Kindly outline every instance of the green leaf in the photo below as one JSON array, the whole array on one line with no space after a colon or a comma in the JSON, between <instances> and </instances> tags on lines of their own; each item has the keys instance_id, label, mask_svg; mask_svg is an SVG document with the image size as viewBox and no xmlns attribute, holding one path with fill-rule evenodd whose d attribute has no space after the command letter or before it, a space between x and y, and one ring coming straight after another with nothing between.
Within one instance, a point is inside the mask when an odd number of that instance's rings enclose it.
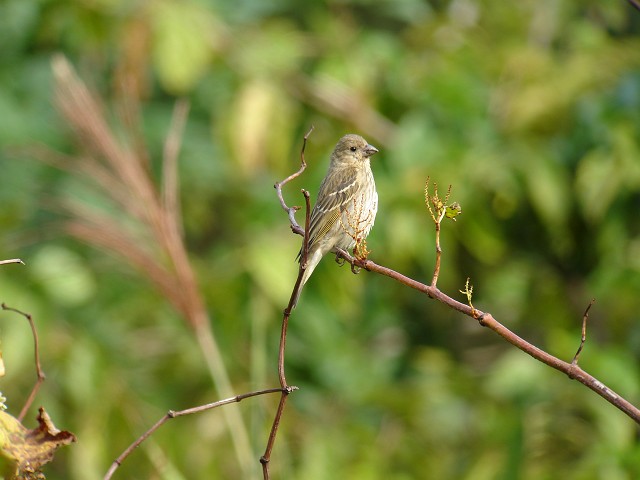
<instances>
[{"instance_id":1,"label":"green leaf","mask_svg":"<svg viewBox=\"0 0 640 480\"><path fill-rule=\"evenodd\" d=\"M186 2L176 2L168 0L152 3L153 51L153 59L161 84L169 91L174 94L183 94L191 90L206 72L213 56L216 40L217 24L211 10Z\"/></svg>"}]
</instances>

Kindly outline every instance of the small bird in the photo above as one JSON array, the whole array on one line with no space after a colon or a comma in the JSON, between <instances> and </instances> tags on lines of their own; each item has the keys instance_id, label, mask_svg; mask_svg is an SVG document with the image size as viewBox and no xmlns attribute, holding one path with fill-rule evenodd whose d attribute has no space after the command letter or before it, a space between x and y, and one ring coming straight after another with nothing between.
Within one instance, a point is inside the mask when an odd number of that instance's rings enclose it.
<instances>
[{"instance_id":1,"label":"small bird","mask_svg":"<svg viewBox=\"0 0 640 480\"><path fill-rule=\"evenodd\" d=\"M321 184L316 203L310 216L309 235L309 244L305 271L293 305L295 307L298 301L301 290L324 255L338 248L347 250L352 248L369 234L374 222L378 206L378 196L369 158L379 151L362 137L354 134L347 134L340 139L331 155L328 171ZM302 248L297 256L302 262Z\"/></svg>"}]
</instances>

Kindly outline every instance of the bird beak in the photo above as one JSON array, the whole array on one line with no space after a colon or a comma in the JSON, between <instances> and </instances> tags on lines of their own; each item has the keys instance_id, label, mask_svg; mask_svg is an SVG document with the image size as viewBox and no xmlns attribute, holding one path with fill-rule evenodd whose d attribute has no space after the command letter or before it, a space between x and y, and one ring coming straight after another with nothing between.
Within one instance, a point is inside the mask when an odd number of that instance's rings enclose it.
<instances>
[{"instance_id":1,"label":"bird beak","mask_svg":"<svg viewBox=\"0 0 640 480\"><path fill-rule=\"evenodd\" d=\"M368 143L364 150L366 156L369 157L373 155L379 151L377 148L369 144Z\"/></svg>"}]
</instances>

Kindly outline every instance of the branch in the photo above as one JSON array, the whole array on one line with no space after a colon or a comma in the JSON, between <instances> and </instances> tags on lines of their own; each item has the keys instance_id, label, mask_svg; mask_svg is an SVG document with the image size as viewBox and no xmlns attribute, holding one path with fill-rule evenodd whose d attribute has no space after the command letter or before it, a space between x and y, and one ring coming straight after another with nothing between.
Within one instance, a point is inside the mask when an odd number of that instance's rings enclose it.
<instances>
[{"instance_id":1,"label":"branch","mask_svg":"<svg viewBox=\"0 0 640 480\"><path fill-rule=\"evenodd\" d=\"M282 187L286 185L286 184L299 176L303 173L307 166L304 155L307 141L314 128L312 125L303 138L303 144L300 155L301 164L300 169L283 180L275 184L274 187L275 188L282 207L288 214L292 231L300 235L304 235L304 232L295 219L295 212L301 208L297 206L288 207L282 195Z\"/></svg>"},{"instance_id":2,"label":"branch","mask_svg":"<svg viewBox=\"0 0 640 480\"><path fill-rule=\"evenodd\" d=\"M436 287L424 284L386 267L377 264L370 260L360 260L353 257L343 250L339 250L338 254L351 264L391 278L402 284L419 291L435 299L449 307L477 320L480 325L487 327L499 335L511 344L543 363L566 374L570 378L578 381L595 392L635 421L640 424L640 410L635 406L578 366L576 362L568 363L553 356L523 339L496 320L492 315L457 301L445 294Z\"/></svg>"},{"instance_id":3,"label":"branch","mask_svg":"<svg viewBox=\"0 0 640 480\"><path fill-rule=\"evenodd\" d=\"M583 315L582 329L581 336L581 341L578 349L571 363L574 366L578 364L579 356L583 348L586 341L586 328L589 312L591 308L595 301L595 299L592 299L585 311Z\"/></svg>"},{"instance_id":4,"label":"branch","mask_svg":"<svg viewBox=\"0 0 640 480\"><path fill-rule=\"evenodd\" d=\"M428 209L430 215L435 226L435 243L436 251L434 271L431 283L432 288L436 286L440 273L441 265L442 249L440 243L441 222L447 217L455 221L457 216L461 214L461 206L456 202L450 205L447 205L451 194L452 186L449 185L446 195L442 200L439 195L437 183L434 182L434 193L430 194L429 187L430 178L427 177L424 190L425 203Z\"/></svg>"},{"instance_id":5,"label":"branch","mask_svg":"<svg viewBox=\"0 0 640 480\"><path fill-rule=\"evenodd\" d=\"M262 465L264 480L270 479L269 465L279 426L289 394L299 388L295 386L289 386L286 380L284 363L285 357L286 338L289 320L291 313L295 307L296 300L299 296L302 285L302 279L307 266L307 261L309 242L309 229L311 209L309 191L302 190L305 201L305 226L304 230L298 225L295 219L295 213L300 207L288 207L282 195L282 186L298 176L305 170L306 166L304 155L307 140L313 130L313 125L303 139L303 143L300 154L301 166L297 172L274 185L282 207L288 214L291 224L292 231L303 236L303 243L301 249L298 276L290 297L289 302L283 313L278 360L278 373L282 393L270 432L264 454L259 458Z\"/></svg>"},{"instance_id":6,"label":"branch","mask_svg":"<svg viewBox=\"0 0 640 480\"><path fill-rule=\"evenodd\" d=\"M281 388L273 388L264 390L251 392L220 400L212 403L178 411L169 410L166 414L134 442L114 461L104 477L104 480L110 480L115 472L121 465L124 460L139 446L158 429L169 420L178 417L199 413L225 405L232 403L236 403L251 397L279 392L283 392Z\"/></svg>"},{"instance_id":7,"label":"branch","mask_svg":"<svg viewBox=\"0 0 640 480\"><path fill-rule=\"evenodd\" d=\"M22 409L18 417L17 418L21 423L26 413L32 404L40 388L46 377L41 367L39 351L39 342L36 328L31 315L14 308L8 306L3 302L0 306L2 310L14 312L26 318L30 325L34 341L34 352L37 380Z\"/></svg>"},{"instance_id":8,"label":"branch","mask_svg":"<svg viewBox=\"0 0 640 480\"><path fill-rule=\"evenodd\" d=\"M18 258L14 259L0 260L0 265L11 264L19 263L20 264L25 265L24 262L20 259L16 259Z\"/></svg>"}]
</instances>

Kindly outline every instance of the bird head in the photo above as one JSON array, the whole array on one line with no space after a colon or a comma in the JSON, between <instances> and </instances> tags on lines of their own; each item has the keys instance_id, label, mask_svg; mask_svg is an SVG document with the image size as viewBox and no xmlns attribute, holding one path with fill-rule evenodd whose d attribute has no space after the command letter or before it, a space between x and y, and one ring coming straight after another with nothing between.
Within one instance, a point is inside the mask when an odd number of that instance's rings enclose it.
<instances>
[{"instance_id":1,"label":"bird head","mask_svg":"<svg viewBox=\"0 0 640 480\"><path fill-rule=\"evenodd\" d=\"M361 136L353 134L347 134L339 140L332 154L332 162L343 164L360 164L368 161L371 156L378 152L377 148L371 145Z\"/></svg>"}]
</instances>

